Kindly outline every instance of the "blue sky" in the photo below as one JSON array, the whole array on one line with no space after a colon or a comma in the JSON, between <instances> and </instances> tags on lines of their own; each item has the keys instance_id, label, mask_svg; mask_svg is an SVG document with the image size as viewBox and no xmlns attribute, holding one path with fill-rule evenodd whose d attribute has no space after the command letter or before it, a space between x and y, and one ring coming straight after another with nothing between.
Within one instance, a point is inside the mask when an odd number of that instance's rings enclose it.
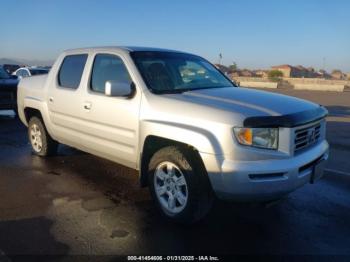
<instances>
[{"instance_id":1,"label":"blue sky","mask_svg":"<svg viewBox=\"0 0 350 262\"><path fill-rule=\"evenodd\" d=\"M14 0L10 1L0 0L1 16L0 57L45 60L55 59L62 50L70 48L103 45L131 45L161 47L183 50L201 55L213 62L217 62L219 52L223 55L223 64L231 64L233 60L242 68L268 68L272 65L288 63L294 65L299 64L323 68L323 57L328 70L338 68L350 73L350 0L259 0L255 1L225 0L178 0L174 1L148 0L83 0L61 0L57 1L39 0Z\"/></svg>"}]
</instances>

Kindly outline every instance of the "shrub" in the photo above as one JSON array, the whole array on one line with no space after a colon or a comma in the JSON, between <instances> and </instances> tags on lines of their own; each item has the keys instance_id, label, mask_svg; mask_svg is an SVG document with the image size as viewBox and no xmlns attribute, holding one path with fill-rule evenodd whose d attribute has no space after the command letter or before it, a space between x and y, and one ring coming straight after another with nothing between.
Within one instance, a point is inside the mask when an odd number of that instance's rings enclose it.
<instances>
[{"instance_id":1,"label":"shrub","mask_svg":"<svg viewBox=\"0 0 350 262\"><path fill-rule=\"evenodd\" d=\"M277 82L283 77L283 73L281 71L277 70L271 70L270 72L269 70L268 77L271 81Z\"/></svg>"},{"instance_id":2,"label":"shrub","mask_svg":"<svg viewBox=\"0 0 350 262\"><path fill-rule=\"evenodd\" d=\"M233 64L229 66L229 69L232 71L236 71L238 68L237 64L234 62L233 63Z\"/></svg>"}]
</instances>

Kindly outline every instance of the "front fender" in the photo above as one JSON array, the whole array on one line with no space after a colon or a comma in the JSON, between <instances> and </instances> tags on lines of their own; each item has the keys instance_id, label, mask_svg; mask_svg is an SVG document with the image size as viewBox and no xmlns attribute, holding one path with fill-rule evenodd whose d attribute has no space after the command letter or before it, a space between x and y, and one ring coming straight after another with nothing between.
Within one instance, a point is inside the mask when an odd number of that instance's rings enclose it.
<instances>
[{"instance_id":1,"label":"front fender","mask_svg":"<svg viewBox=\"0 0 350 262\"><path fill-rule=\"evenodd\" d=\"M148 120L141 122L141 137L140 141L141 145L143 145L147 136L152 135L175 141L182 143L187 144L195 148L198 152L202 153L213 154L217 154L222 155L223 153L222 149L218 140L211 132L205 129L184 124L170 122L166 121L152 120Z\"/></svg>"}]
</instances>

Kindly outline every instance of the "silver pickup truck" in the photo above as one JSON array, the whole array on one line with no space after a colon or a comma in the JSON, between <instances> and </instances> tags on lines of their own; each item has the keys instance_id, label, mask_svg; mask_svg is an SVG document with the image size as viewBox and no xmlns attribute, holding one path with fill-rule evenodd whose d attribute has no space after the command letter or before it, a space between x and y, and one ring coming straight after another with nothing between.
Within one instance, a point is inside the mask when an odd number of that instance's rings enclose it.
<instances>
[{"instance_id":1,"label":"silver pickup truck","mask_svg":"<svg viewBox=\"0 0 350 262\"><path fill-rule=\"evenodd\" d=\"M229 79L206 60L198 56L182 52L161 49L133 47L101 47L70 50L61 53L48 76L35 76L20 81L18 93L18 108L20 119L28 128L28 134L34 153L43 156L55 154L59 142L138 170L141 185L149 187L159 209L167 218L179 222L189 223L199 220L209 211L214 198L239 201L268 201L278 199L307 183L312 183L322 176L324 163L328 156L328 144L325 138L325 131L327 110L322 106L300 99L272 93L236 87Z\"/></svg>"}]
</instances>

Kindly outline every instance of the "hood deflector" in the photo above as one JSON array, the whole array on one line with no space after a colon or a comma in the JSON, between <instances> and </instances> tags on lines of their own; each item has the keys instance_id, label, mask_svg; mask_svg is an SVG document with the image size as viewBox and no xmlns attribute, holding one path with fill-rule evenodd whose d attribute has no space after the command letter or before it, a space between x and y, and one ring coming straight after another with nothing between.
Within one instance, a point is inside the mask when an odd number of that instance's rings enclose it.
<instances>
[{"instance_id":1,"label":"hood deflector","mask_svg":"<svg viewBox=\"0 0 350 262\"><path fill-rule=\"evenodd\" d=\"M249 117L244 120L244 127L258 128L259 127L294 127L310 123L321 119L327 116L328 112L326 108L322 106L320 106L312 110L309 110L291 114L279 116L265 116Z\"/></svg>"}]
</instances>

